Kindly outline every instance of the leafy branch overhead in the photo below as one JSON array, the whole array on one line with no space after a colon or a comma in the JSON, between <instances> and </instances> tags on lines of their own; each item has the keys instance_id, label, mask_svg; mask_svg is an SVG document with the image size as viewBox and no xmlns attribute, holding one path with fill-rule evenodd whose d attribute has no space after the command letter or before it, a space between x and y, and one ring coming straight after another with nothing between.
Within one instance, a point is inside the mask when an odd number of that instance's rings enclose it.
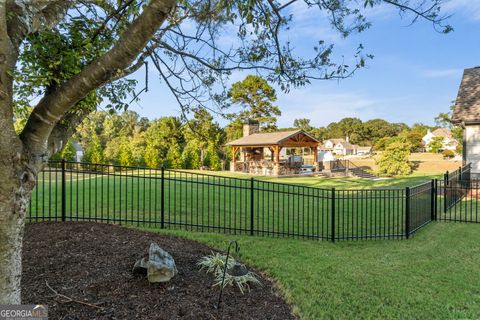
<instances>
[{"instance_id":1,"label":"leafy branch overhead","mask_svg":"<svg viewBox=\"0 0 480 320\"><path fill-rule=\"evenodd\" d=\"M443 25L444 19L440 14L440 1L386 1L368 0L363 3L336 0L298 1L188 1L171 2L138 0L100 1L54 1L49 5L27 1L29 11L38 13L42 27L22 26L21 22L27 11L9 0L11 20L8 32L18 45L19 63L12 71L15 81L15 107L21 109L27 109L39 100L35 113L40 112L42 104L67 89L69 83L80 74L93 77L93 67L101 63L103 71L102 79L66 102L67 106L55 110L52 103L49 111L59 114L51 121L60 129L79 123L87 113L105 101L110 108L126 109L135 95L136 81L123 79L150 62L156 70L155 75L173 94L185 115L194 106L209 106L212 100L222 107L226 107L225 82L234 70L255 70L286 91L292 86L302 86L316 79L339 79L351 76L372 55L364 54L362 45L352 55L352 59L335 58L333 45L319 38L312 42L313 57L299 56L290 41L289 30L295 23L294 8L302 6L315 11L344 37L367 29L370 25L365 16L369 8L387 3L394 6L413 20L423 18L448 32L451 28ZM148 24L154 32L134 52L114 50L119 41L126 37L135 23L145 29ZM162 25L140 18L148 9L154 12L168 12ZM39 125L35 120L22 135L27 141L33 124ZM116 51L121 58L115 67L112 58ZM55 141L51 141L51 153L59 147ZM72 134L64 128L60 133Z\"/></svg>"}]
</instances>

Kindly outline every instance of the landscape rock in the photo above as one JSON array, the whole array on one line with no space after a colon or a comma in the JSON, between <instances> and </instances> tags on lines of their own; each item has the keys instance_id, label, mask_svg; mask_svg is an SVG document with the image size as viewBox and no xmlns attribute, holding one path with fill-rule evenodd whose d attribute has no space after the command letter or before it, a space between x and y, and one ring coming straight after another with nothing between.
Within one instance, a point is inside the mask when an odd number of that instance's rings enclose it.
<instances>
[{"instance_id":1,"label":"landscape rock","mask_svg":"<svg viewBox=\"0 0 480 320\"><path fill-rule=\"evenodd\" d=\"M149 250L149 258L146 263L147 267L147 275L149 283L167 282L178 273L173 257L166 251L159 247L156 243L151 243Z\"/></svg>"}]
</instances>

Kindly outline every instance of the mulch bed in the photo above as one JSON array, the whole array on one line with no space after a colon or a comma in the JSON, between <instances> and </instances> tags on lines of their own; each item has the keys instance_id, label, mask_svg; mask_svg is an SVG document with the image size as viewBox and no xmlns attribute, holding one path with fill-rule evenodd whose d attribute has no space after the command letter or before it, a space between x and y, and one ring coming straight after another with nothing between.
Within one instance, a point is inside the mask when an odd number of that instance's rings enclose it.
<instances>
[{"instance_id":1,"label":"mulch bed","mask_svg":"<svg viewBox=\"0 0 480 320\"><path fill-rule=\"evenodd\" d=\"M256 272L263 286L253 286L251 291L242 295L238 288L230 287L225 289L221 309L217 310L213 307L218 299L219 288L212 288L213 276L198 269L197 263L200 258L211 253L211 248L197 242L172 236L150 233L114 225L91 223L66 222L62 223L49 223L27 224L25 233L23 255L22 303L46 304L49 308L50 319L294 319L290 306L285 303L271 281ZM174 256L179 273L168 283L149 284L145 276L132 274L131 270L135 261L145 255L151 242L155 242ZM54 293L52 289L63 295L77 301L71 301Z\"/></svg>"}]
</instances>

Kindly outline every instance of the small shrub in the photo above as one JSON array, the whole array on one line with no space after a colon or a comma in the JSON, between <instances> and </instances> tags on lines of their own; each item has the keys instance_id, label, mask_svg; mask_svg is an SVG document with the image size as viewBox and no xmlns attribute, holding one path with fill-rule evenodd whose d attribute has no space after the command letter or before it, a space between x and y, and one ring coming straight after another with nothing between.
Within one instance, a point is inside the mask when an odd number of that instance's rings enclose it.
<instances>
[{"instance_id":1,"label":"small shrub","mask_svg":"<svg viewBox=\"0 0 480 320\"><path fill-rule=\"evenodd\" d=\"M228 271L225 275L225 278L223 287L232 286L236 285L238 287L242 294L244 293L246 288L250 292L250 284L257 284L257 285L261 284L254 273L249 271L246 275L240 276L234 276L229 274ZM218 272L216 276L214 286L221 286L223 277L223 272Z\"/></svg>"},{"instance_id":2,"label":"small shrub","mask_svg":"<svg viewBox=\"0 0 480 320\"><path fill-rule=\"evenodd\" d=\"M452 150L446 150L442 151L442 154L444 158L452 158L456 155L455 154Z\"/></svg>"},{"instance_id":3,"label":"small shrub","mask_svg":"<svg viewBox=\"0 0 480 320\"><path fill-rule=\"evenodd\" d=\"M206 270L206 273L211 273L215 274L222 271L225 265L225 262L226 256L218 253L213 253L212 251L212 254L207 256L202 257L198 263L196 263L200 266L200 270ZM228 264L227 268L232 268L235 262L234 259L229 258Z\"/></svg>"},{"instance_id":4,"label":"small shrub","mask_svg":"<svg viewBox=\"0 0 480 320\"><path fill-rule=\"evenodd\" d=\"M212 254L201 258L197 264L200 266L200 270L204 270L208 273L213 273L215 277L215 281L213 286L218 286L219 288L222 284L223 276L223 272L225 264L226 256L221 254L212 252ZM239 276L235 276L228 273L228 269L232 269L236 262L234 258L229 258L228 262L227 271L225 274L225 279L223 285L224 288L231 285L233 286L235 285L238 287L242 294L247 290L250 291L250 284L261 284L254 273L250 271L244 275Z\"/></svg>"}]
</instances>

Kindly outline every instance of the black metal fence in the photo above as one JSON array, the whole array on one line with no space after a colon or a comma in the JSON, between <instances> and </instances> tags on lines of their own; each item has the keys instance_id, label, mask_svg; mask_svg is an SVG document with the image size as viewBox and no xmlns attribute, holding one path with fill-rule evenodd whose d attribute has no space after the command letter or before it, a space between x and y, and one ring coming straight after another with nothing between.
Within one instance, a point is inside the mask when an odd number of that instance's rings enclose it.
<instances>
[{"instance_id":1,"label":"black metal fence","mask_svg":"<svg viewBox=\"0 0 480 320\"><path fill-rule=\"evenodd\" d=\"M443 221L460 222L479 223L479 204L480 180L471 178L471 165L469 164L450 173L448 171L444 176L443 181L439 181L438 193L441 193L443 201L439 202L438 214L438 220Z\"/></svg>"},{"instance_id":2,"label":"black metal fence","mask_svg":"<svg viewBox=\"0 0 480 320\"><path fill-rule=\"evenodd\" d=\"M176 170L156 169L61 161L52 161L39 176L36 188L33 193L28 216L29 221L93 221L135 225L150 228L181 228L198 231L212 231L243 234L331 240L352 239L407 238L437 217L437 212L444 197L455 194L444 186L444 182L433 180L417 186L399 189L342 190L318 188L251 179L245 179ZM452 175L448 186L452 186Z\"/></svg>"}]
</instances>

